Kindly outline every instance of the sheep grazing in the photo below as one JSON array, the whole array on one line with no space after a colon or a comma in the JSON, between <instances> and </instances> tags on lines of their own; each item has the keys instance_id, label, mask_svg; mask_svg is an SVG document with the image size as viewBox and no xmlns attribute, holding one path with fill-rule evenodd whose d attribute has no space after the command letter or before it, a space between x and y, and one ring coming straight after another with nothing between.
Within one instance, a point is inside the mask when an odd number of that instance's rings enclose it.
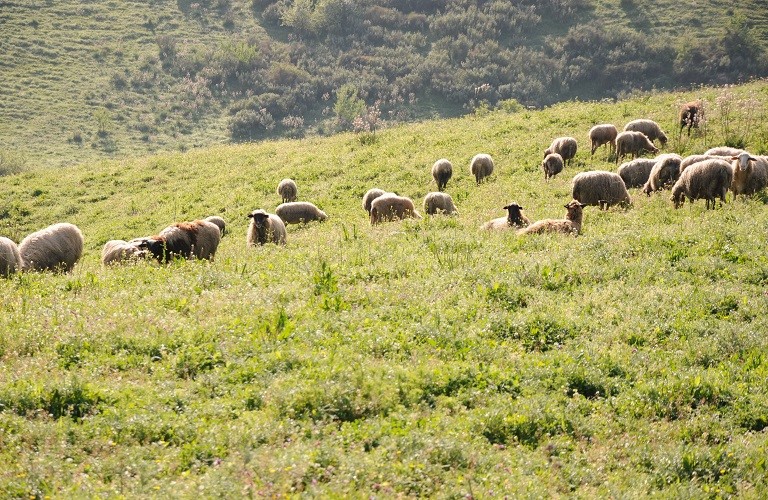
<instances>
[{"instance_id":1,"label":"sheep grazing","mask_svg":"<svg viewBox=\"0 0 768 500\"><path fill-rule=\"evenodd\" d=\"M715 208L715 198L719 197L722 205L726 200L726 194L731 185L733 178L733 169L730 163L724 159L710 159L695 163L684 170L672 189L672 198L675 208L679 208L684 202L686 197L692 202L696 199L706 199L706 209Z\"/></svg>"},{"instance_id":2,"label":"sheep grazing","mask_svg":"<svg viewBox=\"0 0 768 500\"><path fill-rule=\"evenodd\" d=\"M617 172L624 182L627 188L636 188L644 186L650 176L651 171L656 163L656 159L639 158L628 162L622 163Z\"/></svg>"},{"instance_id":3,"label":"sheep grazing","mask_svg":"<svg viewBox=\"0 0 768 500\"><path fill-rule=\"evenodd\" d=\"M732 157L737 156L745 151L741 149L725 146L718 146L705 151L704 155L716 156L721 157Z\"/></svg>"},{"instance_id":4,"label":"sheep grazing","mask_svg":"<svg viewBox=\"0 0 768 500\"><path fill-rule=\"evenodd\" d=\"M292 202L297 200L298 189L295 181L289 178L285 178L280 181L277 187L277 193L281 198L283 203L288 202Z\"/></svg>"},{"instance_id":5,"label":"sheep grazing","mask_svg":"<svg viewBox=\"0 0 768 500\"><path fill-rule=\"evenodd\" d=\"M371 209L371 205L374 200L385 193L382 189L376 188L370 188L364 195L362 199L362 206L365 211L370 215Z\"/></svg>"},{"instance_id":6,"label":"sheep grazing","mask_svg":"<svg viewBox=\"0 0 768 500\"><path fill-rule=\"evenodd\" d=\"M247 217L251 219L248 229L246 239L247 246L253 247L271 242L280 245L286 244L286 230L285 225L280 217L274 214L269 214L261 208L250 213Z\"/></svg>"},{"instance_id":7,"label":"sheep grazing","mask_svg":"<svg viewBox=\"0 0 768 500\"><path fill-rule=\"evenodd\" d=\"M413 202L410 198L399 196L393 193L387 193L375 199L371 205L370 219L372 226L381 222L407 218L412 218L421 219L421 215L416 212Z\"/></svg>"},{"instance_id":8,"label":"sheep grazing","mask_svg":"<svg viewBox=\"0 0 768 500\"><path fill-rule=\"evenodd\" d=\"M494 163L492 157L487 154L480 153L473 157L470 163L470 171L472 175L474 175L477 185L484 179L488 177L493 173L494 167Z\"/></svg>"},{"instance_id":9,"label":"sheep grazing","mask_svg":"<svg viewBox=\"0 0 768 500\"><path fill-rule=\"evenodd\" d=\"M165 228L157 235L142 239L138 245L140 249L145 249L161 263L167 263L176 258L213 260L221 238L221 232L218 226L211 222L200 220L196 221L175 223Z\"/></svg>"},{"instance_id":10,"label":"sheep grazing","mask_svg":"<svg viewBox=\"0 0 768 500\"><path fill-rule=\"evenodd\" d=\"M646 150L651 152L657 154L659 151L648 138L642 132L630 131L626 131L619 133L616 140L617 146L616 163L618 164L621 159L628 154L635 158L639 156Z\"/></svg>"},{"instance_id":11,"label":"sheep grazing","mask_svg":"<svg viewBox=\"0 0 768 500\"><path fill-rule=\"evenodd\" d=\"M21 270L22 268L22 262L19 250L17 244L7 237L0 237L0 276L7 277Z\"/></svg>"},{"instance_id":12,"label":"sheep grazing","mask_svg":"<svg viewBox=\"0 0 768 500\"><path fill-rule=\"evenodd\" d=\"M433 164L431 172L434 179L438 187L438 191L443 191L446 187L448 181L452 176L452 163L448 160L443 158L438 160Z\"/></svg>"},{"instance_id":13,"label":"sheep grazing","mask_svg":"<svg viewBox=\"0 0 768 500\"><path fill-rule=\"evenodd\" d=\"M202 220L213 223L219 228L222 237L226 234L226 222L222 217L218 216L209 216Z\"/></svg>"},{"instance_id":14,"label":"sheep grazing","mask_svg":"<svg viewBox=\"0 0 768 500\"><path fill-rule=\"evenodd\" d=\"M571 160L575 157L577 150L577 140L572 137L560 137L554 139L549 147L544 151L544 157L550 154L555 153L559 154L563 159L564 163L571 164Z\"/></svg>"},{"instance_id":15,"label":"sheep grazing","mask_svg":"<svg viewBox=\"0 0 768 500\"><path fill-rule=\"evenodd\" d=\"M508 212L508 216L492 219L481 226L481 229L486 230L506 230L512 228L522 228L528 226L530 223L529 219L522 213L523 208L515 202L513 202L502 208Z\"/></svg>"},{"instance_id":16,"label":"sheep grazing","mask_svg":"<svg viewBox=\"0 0 768 500\"><path fill-rule=\"evenodd\" d=\"M542 162L541 166L544 173L545 181L553 177L562 171L564 167L564 162L563 158L560 154L556 153L551 153L546 156Z\"/></svg>"},{"instance_id":17,"label":"sheep grazing","mask_svg":"<svg viewBox=\"0 0 768 500\"><path fill-rule=\"evenodd\" d=\"M605 171L590 171L579 173L573 178L572 191L572 198L586 206L587 205L599 206L601 209L605 209L612 205L619 203L624 204L630 204L630 197L627 191L625 183L620 176L616 173Z\"/></svg>"},{"instance_id":18,"label":"sheep grazing","mask_svg":"<svg viewBox=\"0 0 768 500\"><path fill-rule=\"evenodd\" d=\"M676 154L671 153L658 156L654 165L649 175L649 178L643 187L643 192L650 197L651 193L672 185L676 182L680 174L680 165L683 158Z\"/></svg>"},{"instance_id":19,"label":"sheep grazing","mask_svg":"<svg viewBox=\"0 0 768 500\"><path fill-rule=\"evenodd\" d=\"M594 155L595 151L602 145L606 145L609 150L609 154L615 152L616 146L616 138L618 134L617 128L612 124L600 124L592 127L589 132L589 136L591 143L591 155Z\"/></svg>"},{"instance_id":20,"label":"sheep grazing","mask_svg":"<svg viewBox=\"0 0 768 500\"><path fill-rule=\"evenodd\" d=\"M313 221L325 221L327 217L326 213L310 202L287 202L277 206L275 213L285 224L294 224L305 223Z\"/></svg>"},{"instance_id":21,"label":"sheep grazing","mask_svg":"<svg viewBox=\"0 0 768 500\"><path fill-rule=\"evenodd\" d=\"M689 166L695 163L709 159L717 159L723 157L713 155L700 154L702 155L690 155L682 159L680 166L680 174Z\"/></svg>"},{"instance_id":22,"label":"sheep grazing","mask_svg":"<svg viewBox=\"0 0 768 500\"><path fill-rule=\"evenodd\" d=\"M624 131L634 131L643 133L650 141L654 141L658 139L663 148L666 144L668 139L657 122L649 119L637 119L631 121L624 126Z\"/></svg>"},{"instance_id":23,"label":"sheep grazing","mask_svg":"<svg viewBox=\"0 0 768 500\"><path fill-rule=\"evenodd\" d=\"M753 157L748 152L744 152L736 156L732 157L732 166L734 170L734 174L731 187L734 197L741 194L750 195L760 191L768 185L768 162L765 157Z\"/></svg>"},{"instance_id":24,"label":"sheep grazing","mask_svg":"<svg viewBox=\"0 0 768 500\"><path fill-rule=\"evenodd\" d=\"M106 242L102 250L101 257L102 265L106 266L129 262L134 262L146 256L146 250L139 247L141 241L133 240L129 242L122 240L111 240Z\"/></svg>"},{"instance_id":25,"label":"sheep grazing","mask_svg":"<svg viewBox=\"0 0 768 500\"><path fill-rule=\"evenodd\" d=\"M47 270L65 272L70 272L82 255L84 242L82 233L77 226L67 223L58 223L33 233L24 238L19 245L19 250L22 261L22 270L27 271L40 271Z\"/></svg>"},{"instance_id":26,"label":"sheep grazing","mask_svg":"<svg viewBox=\"0 0 768 500\"><path fill-rule=\"evenodd\" d=\"M683 128L688 127L688 136L690 136L691 128L698 128L703 118L704 111L703 108L703 103L699 100L693 101L682 104L679 110L678 117L678 122L680 126L679 134L682 133Z\"/></svg>"},{"instance_id":27,"label":"sheep grazing","mask_svg":"<svg viewBox=\"0 0 768 500\"><path fill-rule=\"evenodd\" d=\"M537 221L530 225L517 231L518 236L519 235L550 233L560 233L578 235L581 229L583 216L583 209L586 205L574 199L564 206L567 210L565 219L548 219Z\"/></svg>"},{"instance_id":28,"label":"sheep grazing","mask_svg":"<svg viewBox=\"0 0 768 500\"><path fill-rule=\"evenodd\" d=\"M424 197L423 206L424 212L431 215L441 214L452 215L458 215L458 212L450 195L446 193L438 192L430 192Z\"/></svg>"}]
</instances>

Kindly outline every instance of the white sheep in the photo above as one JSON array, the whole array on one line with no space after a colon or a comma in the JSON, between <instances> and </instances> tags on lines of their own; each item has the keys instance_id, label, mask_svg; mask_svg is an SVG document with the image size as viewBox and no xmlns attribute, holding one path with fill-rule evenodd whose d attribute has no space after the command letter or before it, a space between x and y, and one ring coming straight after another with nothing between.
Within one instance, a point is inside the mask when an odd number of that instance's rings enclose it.
<instances>
[{"instance_id":1,"label":"white sheep","mask_svg":"<svg viewBox=\"0 0 768 500\"><path fill-rule=\"evenodd\" d=\"M450 195L442 192L430 192L425 197L423 201L423 208L425 213L432 215L440 214L453 215L458 215L458 212Z\"/></svg>"},{"instance_id":2,"label":"white sheep","mask_svg":"<svg viewBox=\"0 0 768 500\"><path fill-rule=\"evenodd\" d=\"M0 237L0 276L7 277L21 270L22 268L22 262L19 250L17 244L12 240L6 237Z\"/></svg>"},{"instance_id":3,"label":"white sheep","mask_svg":"<svg viewBox=\"0 0 768 500\"><path fill-rule=\"evenodd\" d=\"M578 235L582 227L583 213L583 209L586 205L581 203L574 199L564 206L567 210L565 219L546 219L535 222L528 226L517 231L518 236L519 235L550 233L560 233Z\"/></svg>"},{"instance_id":4,"label":"white sheep","mask_svg":"<svg viewBox=\"0 0 768 500\"><path fill-rule=\"evenodd\" d=\"M372 202L378 197L386 193L384 190L377 188L371 188L363 195L362 202L362 206L365 211L370 215Z\"/></svg>"},{"instance_id":5,"label":"white sheep","mask_svg":"<svg viewBox=\"0 0 768 500\"><path fill-rule=\"evenodd\" d=\"M650 141L654 141L658 139L662 147L666 145L668 139L666 135L662 130L658 123L649 119L637 119L631 121L624 126L624 131L634 131L643 133Z\"/></svg>"},{"instance_id":6,"label":"white sheep","mask_svg":"<svg viewBox=\"0 0 768 500\"><path fill-rule=\"evenodd\" d=\"M312 203L308 202L287 202L277 206L275 213L286 224L294 224L305 223L313 221L325 221L327 218L327 214Z\"/></svg>"},{"instance_id":7,"label":"white sheep","mask_svg":"<svg viewBox=\"0 0 768 500\"><path fill-rule=\"evenodd\" d=\"M522 213L523 208L518 203L513 202L502 208L508 212L506 217L495 218L485 223L481 226L481 229L486 230L505 230L513 228L520 228L528 226L530 223L529 219Z\"/></svg>"},{"instance_id":8,"label":"white sheep","mask_svg":"<svg viewBox=\"0 0 768 500\"><path fill-rule=\"evenodd\" d=\"M642 132L630 131L626 131L619 133L616 140L617 146L616 161L617 165L623 157L629 154L633 159L639 156L646 150L651 152L657 154L659 151L648 138Z\"/></svg>"},{"instance_id":9,"label":"white sheep","mask_svg":"<svg viewBox=\"0 0 768 500\"><path fill-rule=\"evenodd\" d=\"M33 233L24 238L19 245L19 250L22 261L22 270L27 271L38 271L47 270L69 272L82 255L84 242L82 233L78 227L69 223L58 223Z\"/></svg>"},{"instance_id":10,"label":"white sheep","mask_svg":"<svg viewBox=\"0 0 768 500\"><path fill-rule=\"evenodd\" d=\"M577 201L585 205L599 206L603 209L615 204L630 204L631 201L624 182L617 173L605 171L590 171L577 174L573 179L572 186L572 198Z\"/></svg>"},{"instance_id":11,"label":"white sheep","mask_svg":"<svg viewBox=\"0 0 768 500\"><path fill-rule=\"evenodd\" d=\"M277 194L281 196L282 202L292 202L297 200L298 189L295 181L289 178L285 178L280 181L277 187Z\"/></svg>"},{"instance_id":12,"label":"white sheep","mask_svg":"<svg viewBox=\"0 0 768 500\"><path fill-rule=\"evenodd\" d=\"M480 153L473 157L470 163L470 171L472 175L474 175L477 185L484 179L488 177L493 173L494 167L494 163L492 158L489 154Z\"/></svg>"},{"instance_id":13,"label":"white sheep","mask_svg":"<svg viewBox=\"0 0 768 500\"><path fill-rule=\"evenodd\" d=\"M726 146L718 146L720 147L715 147L708 150L703 153L705 155L724 157L730 157L737 156L745 151L742 149Z\"/></svg>"},{"instance_id":14,"label":"white sheep","mask_svg":"<svg viewBox=\"0 0 768 500\"><path fill-rule=\"evenodd\" d=\"M450 161L444 158L436 161L432 166L431 173L438 187L438 191L443 191L452 176L452 165Z\"/></svg>"},{"instance_id":15,"label":"white sheep","mask_svg":"<svg viewBox=\"0 0 768 500\"><path fill-rule=\"evenodd\" d=\"M731 185L733 178L733 169L730 163L724 159L710 159L695 163L685 169L672 189L672 198L675 208L679 208L684 202L686 197L692 202L696 199L706 199L706 209L715 208L715 198L719 197L722 205L726 200L726 194Z\"/></svg>"},{"instance_id":16,"label":"white sheep","mask_svg":"<svg viewBox=\"0 0 768 500\"><path fill-rule=\"evenodd\" d=\"M219 227L220 231L222 237L226 234L226 222L222 217L218 216L209 216L202 220L204 220L212 223Z\"/></svg>"},{"instance_id":17,"label":"white sheep","mask_svg":"<svg viewBox=\"0 0 768 500\"><path fill-rule=\"evenodd\" d=\"M285 245L287 237L286 230L284 223L277 215L268 213L261 208L250 213L247 217L252 219L249 225L246 238L247 246L252 246L263 245L270 242L280 245Z\"/></svg>"},{"instance_id":18,"label":"white sheep","mask_svg":"<svg viewBox=\"0 0 768 500\"><path fill-rule=\"evenodd\" d=\"M421 219L421 215L416 211L413 202L410 198L399 196L393 193L385 193L374 200L371 206L370 219L372 226L381 222L407 218Z\"/></svg>"},{"instance_id":19,"label":"white sheep","mask_svg":"<svg viewBox=\"0 0 768 500\"><path fill-rule=\"evenodd\" d=\"M598 148L603 145L607 145L610 154L615 153L616 147L616 138L618 134L617 128L612 124L600 124L592 127L589 132L589 136L591 143L591 155L593 155Z\"/></svg>"},{"instance_id":20,"label":"white sheep","mask_svg":"<svg viewBox=\"0 0 768 500\"><path fill-rule=\"evenodd\" d=\"M560 154L556 153L551 153L546 156L542 162L541 166L544 173L545 181L553 177L562 171L564 167L564 162L563 158Z\"/></svg>"},{"instance_id":21,"label":"white sheep","mask_svg":"<svg viewBox=\"0 0 768 500\"><path fill-rule=\"evenodd\" d=\"M734 170L734 174L731 187L734 197L741 194L750 195L760 191L768 185L768 163L767 158L758 156L754 157L747 152L743 152L736 156L732 157L732 166Z\"/></svg>"},{"instance_id":22,"label":"white sheep","mask_svg":"<svg viewBox=\"0 0 768 500\"><path fill-rule=\"evenodd\" d=\"M695 163L709 159L718 159L718 158L722 159L724 157L713 155L699 154L701 155L689 155L682 159L680 166L680 174L689 166Z\"/></svg>"},{"instance_id":23,"label":"white sheep","mask_svg":"<svg viewBox=\"0 0 768 500\"><path fill-rule=\"evenodd\" d=\"M653 192L663 189L664 187L673 185L679 177L680 173L680 165L682 161L682 157L673 153L658 156L654 165L644 186L642 191L649 196Z\"/></svg>"},{"instance_id":24,"label":"white sheep","mask_svg":"<svg viewBox=\"0 0 768 500\"><path fill-rule=\"evenodd\" d=\"M549 147L544 152L544 157L550 154L555 153L559 154L563 159L564 163L571 164L571 160L575 157L577 150L577 140L572 137L559 137L554 139Z\"/></svg>"},{"instance_id":25,"label":"white sheep","mask_svg":"<svg viewBox=\"0 0 768 500\"><path fill-rule=\"evenodd\" d=\"M691 128L698 128L704 117L703 101L698 100L685 103L680 106L678 117L678 122L680 126L679 136L681 134L683 128L688 127L688 136L690 136Z\"/></svg>"},{"instance_id":26,"label":"white sheep","mask_svg":"<svg viewBox=\"0 0 768 500\"><path fill-rule=\"evenodd\" d=\"M129 242L122 240L110 240L106 242L102 250L101 257L102 265L108 266L126 262L137 261L146 255L146 250L139 247L143 239L139 241L133 240Z\"/></svg>"},{"instance_id":27,"label":"white sheep","mask_svg":"<svg viewBox=\"0 0 768 500\"><path fill-rule=\"evenodd\" d=\"M653 168L656 163L656 159L638 158L631 161L627 162L621 164L617 171L618 175L624 180L626 188L636 188L644 186L648 179Z\"/></svg>"}]
</instances>

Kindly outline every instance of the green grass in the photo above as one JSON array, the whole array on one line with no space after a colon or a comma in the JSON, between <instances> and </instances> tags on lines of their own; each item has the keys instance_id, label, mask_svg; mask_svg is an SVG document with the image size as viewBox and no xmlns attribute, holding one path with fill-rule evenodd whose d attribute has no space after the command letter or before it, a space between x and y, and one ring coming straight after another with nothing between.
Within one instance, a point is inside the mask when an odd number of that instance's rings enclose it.
<instances>
[{"instance_id":1,"label":"green grass","mask_svg":"<svg viewBox=\"0 0 768 500\"><path fill-rule=\"evenodd\" d=\"M631 209L586 210L582 236L517 238L513 233L481 234L480 223L503 214L503 204L516 199L531 219L563 216L573 174L587 169L616 169L602 150L590 160L586 133L595 122L624 123L639 116L656 118L671 135L670 150L700 152L723 141L716 99L732 92L731 102L768 101L768 85L759 81L745 86L683 94L648 94L621 103L565 103L540 111L502 112L384 129L367 145L354 135L248 145L28 171L5 177L0 193L0 232L17 239L52 222L69 221L83 228L87 252L71 275L21 274L0 283L0 497L174 497L259 495L497 497L501 496L654 497L765 496L768 407L766 208L764 196L737 200L710 212L701 201L675 211L666 191L648 198L634 189ZM214 262L178 262L165 267L147 263L104 270L98 260L104 241L153 234L172 221L222 214L230 225ZM428 170L440 156L453 160L455 174L447 186L461 214L370 226L359 199L370 186L391 189L420 201L434 186ZM331 216L326 223L289 228L286 247L245 248L246 214L256 207L271 210L279 203L275 185L287 175L297 180L300 199L313 201ZM673 135L676 104L699 95L710 103L707 134L680 141ZM553 136L574 135L581 146L574 165L546 184L538 165ZM481 150L494 156L497 168L490 181L477 187L468 170L469 159ZM768 151L767 127L757 121L741 136L755 153ZM734 111L739 128L750 118Z\"/></svg>"}]
</instances>

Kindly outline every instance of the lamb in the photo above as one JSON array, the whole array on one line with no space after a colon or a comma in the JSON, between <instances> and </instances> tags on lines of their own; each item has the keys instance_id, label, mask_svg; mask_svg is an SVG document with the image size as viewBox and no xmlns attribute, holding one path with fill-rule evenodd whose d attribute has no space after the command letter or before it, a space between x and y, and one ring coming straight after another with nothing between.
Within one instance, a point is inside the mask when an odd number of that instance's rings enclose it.
<instances>
[{"instance_id":1,"label":"lamb","mask_svg":"<svg viewBox=\"0 0 768 500\"><path fill-rule=\"evenodd\" d=\"M616 164L627 154L631 154L633 159L640 156L644 150L657 154L659 151L648 138L642 132L630 131L625 131L618 134L616 141L617 145Z\"/></svg>"},{"instance_id":2,"label":"lamb","mask_svg":"<svg viewBox=\"0 0 768 500\"><path fill-rule=\"evenodd\" d=\"M523 208L518 203L513 202L502 208L508 212L508 216L492 219L481 226L481 229L486 230L506 230L512 228L522 228L528 226L530 223L529 219L522 213Z\"/></svg>"},{"instance_id":3,"label":"lamb","mask_svg":"<svg viewBox=\"0 0 768 500\"><path fill-rule=\"evenodd\" d=\"M571 137L560 137L554 139L549 147L544 151L544 157L550 154L555 153L560 154L564 162L570 165L571 161L575 156L577 151L577 142L575 138Z\"/></svg>"},{"instance_id":4,"label":"lamb","mask_svg":"<svg viewBox=\"0 0 768 500\"><path fill-rule=\"evenodd\" d=\"M102 265L107 266L132 261L136 261L146 255L146 251L139 246L141 242L133 240L129 242L122 240L111 240L106 242L102 250L101 257Z\"/></svg>"},{"instance_id":5,"label":"lamb","mask_svg":"<svg viewBox=\"0 0 768 500\"><path fill-rule=\"evenodd\" d=\"M745 150L726 146L718 146L705 151L705 155L725 157L730 157L737 156Z\"/></svg>"},{"instance_id":6,"label":"lamb","mask_svg":"<svg viewBox=\"0 0 768 500\"><path fill-rule=\"evenodd\" d=\"M733 169L729 162L724 159L709 159L694 164L685 169L672 189L672 200L676 209L684 203L686 197L692 202L696 199L706 199L706 209L715 208L715 198L720 197L722 205L725 201L726 194L731 185L733 178Z\"/></svg>"},{"instance_id":7,"label":"lamb","mask_svg":"<svg viewBox=\"0 0 768 500\"><path fill-rule=\"evenodd\" d=\"M624 126L624 131L631 131L642 132L650 141L654 141L658 139L663 148L667 142L667 137L657 122L649 119L637 119L631 121Z\"/></svg>"},{"instance_id":8,"label":"lamb","mask_svg":"<svg viewBox=\"0 0 768 500\"><path fill-rule=\"evenodd\" d=\"M556 153L551 153L546 156L543 161L541 165L544 172L545 181L553 177L562 171L564 166L564 162L563 158L560 154Z\"/></svg>"},{"instance_id":9,"label":"lamb","mask_svg":"<svg viewBox=\"0 0 768 500\"><path fill-rule=\"evenodd\" d=\"M714 155L699 154L701 155L690 155L686 157L681 161L680 168L680 174L689 166L695 163L709 159L717 159L722 157Z\"/></svg>"},{"instance_id":10,"label":"lamb","mask_svg":"<svg viewBox=\"0 0 768 500\"><path fill-rule=\"evenodd\" d=\"M225 221L222 217L218 216L209 216L202 220L204 220L212 223L216 225L219 229L222 237L226 234L226 225Z\"/></svg>"},{"instance_id":11,"label":"lamb","mask_svg":"<svg viewBox=\"0 0 768 500\"><path fill-rule=\"evenodd\" d=\"M583 216L583 209L586 205L574 199L564 206L567 210L565 219L546 219L537 221L530 225L517 231L517 235L552 233L560 233L578 235L581 229Z\"/></svg>"},{"instance_id":12,"label":"lamb","mask_svg":"<svg viewBox=\"0 0 768 500\"><path fill-rule=\"evenodd\" d=\"M434 179L438 187L438 191L443 191L452 176L452 165L450 161L444 158L438 160L433 164L431 172Z\"/></svg>"},{"instance_id":13,"label":"lamb","mask_svg":"<svg viewBox=\"0 0 768 500\"><path fill-rule=\"evenodd\" d=\"M573 178L572 193L572 198L577 201L585 205L596 205L604 209L617 203L626 204L630 204L630 197L627 191L625 183L620 176L616 173L605 171L590 171L579 173Z\"/></svg>"},{"instance_id":14,"label":"lamb","mask_svg":"<svg viewBox=\"0 0 768 500\"><path fill-rule=\"evenodd\" d=\"M295 181L289 178L285 178L280 181L277 188L277 194L280 195L283 203L288 202L292 202L297 200L297 194L298 190Z\"/></svg>"},{"instance_id":15,"label":"lamb","mask_svg":"<svg viewBox=\"0 0 768 500\"><path fill-rule=\"evenodd\" d=\"M421 219L421 215L416 212L413 202L410 198L399 196L393 193L387 193L375 199L371 205L370 219L372 226L381 222L412 217L412 218Z\"/></svg>"},{"instance_id":16,"label":"lamb","mask_svg":"<svg viewBox=\"0 0 768 500\"><path fill-rule=\"evenodd\" d=\"M22 261L22 270L27 271L40 271L47 270L65 272L71 271L75 264L82 256L84 242L82 233L78 227L69 223L58 223L33 233L24 238L19 245L19 251Z\"/></svg>"},{"instance_id":17,"label":"lamb","mask_svg":"<svg viewBox=\"0 0 768 500\"><path fill-rule=\"evenodd\" d=\"M732 157L733 163L734 174L731 187L734 197L741 194L750 195L755 193L765 188L768 184L768 160L764 157L753 157L748 152L744 152L736 156Z\"/></svg>"},{"instance_id":18,"label":"lamb","mask_svg":"<svg viewBox=\"0 0 768 500\"><path fill-rule=\"evenodd\" d=\"M382 189L376 188L370 188L364 195L362 199L362 205L363 209L367 211L370 216L371 209L371 205L374 200L385 193Z\"/></svg>"},{"instance_id":19,"label":"lamb","mask_svg":"<svg viewBox=\"0 0 768 500\"><path fill-rule=\"evenodd\" d=\"M252 219L247 230L246 242L248 247L253 247L271 242L280 245L285 245L287 236L286 229L282 219L275 214L268 213L261 208L250 213L247 217Z\"/></svg>"},{"instance_id":20,"label":"lamb","mask_svg":"<svg viewBox=\"0 0 768 500\"><path fill-rule=\"evenodd\" d=\"M682 104L679 110L678 117L678 121L680 128L679 134L682 133L683 128L688 127L688 136L690 136L691 128L698 128L703 118L704 111L702 101L699 100L693 101Z\"/></svg>"},{"instance_id":21,"label":"lamb","mask_svg":"<svg viewBox=\"0 0 768 500\"><path fill-rule=\"evenodd\" d=\"M494 163L492 158L489 154L480 153L473 157L470 163L470 171L475 177L477 185L484 179L492 174L494 169Z\"/></svg>"},{"instance_id":22,"label":"lamb","mask_svg":"<svg viewBox=\"0 0 768 500\"><path fill-rule=\"evenodd\" d=\"M305 223L313 221L325 221L327 217L326 213L310 202L287 202L277 206L275 213L286 224L294 224Z\"/></svg>"},{"instance_id":23,"label":"lamb","mask_svg":"<svg viewBox=\"0 0 768 500\"><path fill-rule=\"evenodd\" d=\"M643 188L643 192L649 196L652 192L660 190L667 186L673 185L679 177L680 173L680 165L682 161L682 157L673 153L658 156L655 163Z\"/></svg>"},{"instance_id":24,"label":"lamb","mask_svg":"<svg viewBox=\"0 0 768 500\"><path fill-rule=\"evenodd\" d=\"M0 276L7 277L21 270L22 268L22 262L19 250L17 244L12 240L6 237L0 237Z\"/></svg>"},{"instance_id":25,"label":"lamb","mask_svg":"<svg viewBox=\"0 0 768 500\"><path fill-rule=\"evenodd\" d=\"M656 163L656 159L639 158L628 162L622 163L617 172L624 182L627 188L636 188L644 186L650 176L651 171Z\"/></svg>"},{"instance_id":26,"label":"lamb","mask_svg":"<svg viewBox=\"0 0 768 500\"><path fill-rule=\"evenodd\" d=\"M425 197L423 203L423 208L425 213L432 215L443 213L449 215L458 215L458 212L450 195L446 193L438 192L430 192Z\"/></svg>"},{"instance_id":27,"label":"lamb","mask_svg":"<svg viewBox=\"0 0 768 500\"><path fill-rule=\"evenodd\" d=\"M598 148L603 145L608 145L609 153L614 153L616 148L616 138L618 134L617 128L612 124L600 124L592 127L589 132L589 135L591 143L591 155L593 155Z\"/></svg>"},{"instance_id":28,"label":"lamb","mask_svg":"<svg viewBox=\"0 0 768 500\"><path fill-rule=\"evenodd\" d=\"M179 222L165 228L157 235L145 238L138 244L139 248L146 250L161 263L167 263L176 258L213 260L221 238L221 233L219 227L211 222L200 220L189 222Z\"/></svg>"}]
</instances>

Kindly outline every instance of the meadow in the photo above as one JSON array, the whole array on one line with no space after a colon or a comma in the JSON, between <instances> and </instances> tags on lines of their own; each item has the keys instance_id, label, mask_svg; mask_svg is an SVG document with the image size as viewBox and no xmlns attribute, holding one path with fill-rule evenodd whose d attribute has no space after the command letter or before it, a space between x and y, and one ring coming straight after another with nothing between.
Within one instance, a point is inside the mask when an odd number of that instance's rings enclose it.
<instances>
[{"instance_id":1,"label":"meadow","mask_svg":"<svg viewBox=\"0 0 768 500\"><path fill-rule=\"evenodd\" d=\"M633 188L631 208L586 209L582 235L519 238L513 232L482 233L481 223L504 214L503 205L517 200L531 219L562 218L575 172L616 168L603 148L590 158L587 132L594 123L623 124L639 116L657 120L671 137L666 150L689 155L726 142L768 153L768 127L764 124L768 84L757 81L742 86L635 95L621 102L566 102L541 110L479 110L472 116L384 128L378 132L216 147L178 153L27 170L3 177L0 189L0 233L16 240L55 221L77 223L86 237L85 255L71 274L20 274L0 282L0 491L3 498L264 496L493 498L500 497L765 497L768 493L768 338L767 196L740 198L708 212L701 201L674 210L667 190L648 197ZM230 225L213 262L180 261L164 267L150 262L106 269L98 262L105 241L154 234L171 222L221 214ZM359 202L364 192L375 185L420 200L435 187L428 171L441 156L453 161L454 175L447 187L461 213L456 217L435 216L371 226ZM274 188L284 176L297 180L300 199L314 202L331 216L325 223L289 227L287 245L245 248L246 214L257 207L272 210L280 202ZM547 183L539 167L544 148L559 135L574 135L581 147L573 165ZM699 96L707 103L706 127L690 137L676 135L676 105ZM491 180L476 186L467 166L476 152L491 153L497 165Z\"/></svg>"}]
</instances>

